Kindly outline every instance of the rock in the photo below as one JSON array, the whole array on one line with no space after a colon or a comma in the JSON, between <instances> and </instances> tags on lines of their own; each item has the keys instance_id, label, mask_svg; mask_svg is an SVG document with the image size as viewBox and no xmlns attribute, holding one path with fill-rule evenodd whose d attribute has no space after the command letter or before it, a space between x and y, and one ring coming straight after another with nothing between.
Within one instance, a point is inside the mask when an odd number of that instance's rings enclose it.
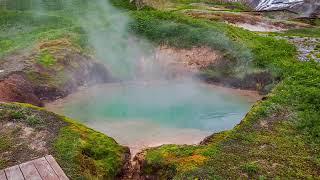
<instances>
[{"instance_id":1,"label":"rock","mask_svg":"<svg viewBox=\"0 0 320 180\"><path fill-rule=\"evenodd\" d=\"M320 2L317 0L251 0L250 4L251 3L257 11L265 11L284 10L288 10L294 12L298 14L302 17L315 17L315 16L319 17L320 13Z\"/></svg>"},{"instance_id":2,"label":"rock","mask_svg":"<svg viewBox=\"0 0 320 180\"><path fill-rule=\"evenodd\" d=\"M253 8L257 11L270 11L287 10L293 12L297 14L301 17L319 17L320 15L320 2L317 0L226 0L224 1L231 2L241 2L245 4L247 4Z\"/></svg>"}]
</instances>

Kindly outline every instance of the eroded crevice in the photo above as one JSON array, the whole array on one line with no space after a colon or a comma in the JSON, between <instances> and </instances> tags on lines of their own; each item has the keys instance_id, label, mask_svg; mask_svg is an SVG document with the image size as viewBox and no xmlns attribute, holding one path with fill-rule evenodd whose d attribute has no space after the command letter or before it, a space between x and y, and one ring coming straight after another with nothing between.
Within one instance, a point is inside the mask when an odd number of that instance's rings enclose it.
<instances>
[{"instance_id":1,"label":"eroded crevice","mask_svg":"<svg viewBox=\"0 0 320 180\"><path fill-rule=\"evenodd\" d=\"M144 150L142 151L137 153L133 158L127 159L127 163L124 166L119 176L118 177L119 180L138 180L159 179L155 176L145 176L142 171L146 162L145 161L145 155L146 151Z\"/></svg>"}]
</instances>

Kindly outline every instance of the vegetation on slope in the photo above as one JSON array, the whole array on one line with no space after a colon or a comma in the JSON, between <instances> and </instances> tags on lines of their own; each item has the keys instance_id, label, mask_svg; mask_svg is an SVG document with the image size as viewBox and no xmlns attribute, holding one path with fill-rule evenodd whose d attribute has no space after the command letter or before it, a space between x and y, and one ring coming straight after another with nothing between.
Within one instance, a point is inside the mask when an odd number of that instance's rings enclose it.
<instances>
[{"instance_id":1,"label":"vegetation on slope","mask_svg":"<svg viewBox=\"0 0 320 180\"><path fill-rule=\"evenodd\" d=\"M277 177L286 178L316 178L320 176L320 117L319 112L320 78L320 67L318 63L312 62L297 62L295 48L284 40L277 40L272 37L263 36L218 22L195 19L171 12L165 12L147 9L130 12L134 20L129 27L130 32L148 39L155 44L167 44L178 47L190 47L204 44L224 52L226 61L237 62L230 65L232 72L228 67L226 72L221 74L221 69L213 67L205 70L204 75L209 78L230 74L234 76L238 75L236 66L251 63L245 69L250 73L264 71L272 74L273 82L262 88L273 90L265 99L256 104L241 123L232 130L215 134L199 146L187 146L167 145L146 150L142 165L143 174L165 178L187 179L242 178L273 178ZM109 141L102 140L101 145L92 142L101 137L99 135L90 137L80 135L86 131L76 125L70 125L61 129L59 137L55 144L58 160L71 175L80 172L81 168L87 168L91 174L114 174L120 167L110 162L119 162L114 154L108 156ZM82 29L74 22L69 22L68 12L59 11L51 13L50 17L59 19L58 23L49 29L51 22L38 30L39 25L16 32L15 37L9 34L11 26L7 25L0 28L7 29L5 34L1 34L0 41L2 55L27 46L27 42L31 42L48 37L54 39L63 36L75 37L75 41L82 47L86 47L86 36ZM310 34L317 37L320 31L316 28L303 30L292 30L285 33L289 35L300 35ZM87 160L87 156L100 160L92 162L102 166L93 169L82 166L80 162L92 163L91 159ZM39 60L46 65L54 63L48 55L44 54ZM131 5L123 1L111 1L124 8L134 10ZM78 162L69 167L66 160L77 156ZM78 157L79 152L69 147L69 143L81 148L82 156ZM14 17L24 12L4 12ZM10 143L0 142L0 148L6 149ZM12 17L7 15L2 18L3 23ZM33 16L20 16L19 18L27 17L31 18ZM90 144L83 143L83 138ZM103 166L110 164L109 168ZM68 24L67 28L64 23Z\"/></svg>"},{"instance_id":2,"label":"vegetation on slope","mask_svg":"<svg viewBox=\"0 0 320 180\"><path fill-rule=\"evenodd\" d=\"M80 85L107 82L111 80L111 76L106 68L91 57L82 52L82 49L73 43L71 38L66 37L54 40L41 40L41 42L33 42L37 45L32 44L27 47L32 48L27 52L18 52L5 56L0 62L0 69L4 69L0 75L0 100L6 102L11 101L27 103L42 106L45 101L55 100L56 99L65 96L76 90Z\"/></svg>"},{"instance_id":3,"label":"vegetation on slope","mask_svg":"<svg viewBox=\"0 0 320 180\"><path fill-rule=\"evenodd\" d=\"M145 175L154 175L164 178L189 179L198 178L202 179L221 178L273 178L277 177L298 178L314 178L319 177L320 168L319 159L320 143L319 145L320 134L319 95L320 91L319 64L314 62L298 62L296 58L296 52L294 47L283 40L277 40L271 37L260 36L254 33L223 25L201 21L201 23L222 29L228 37L250 49L253 55L253 66L270 71L280 82L264 100L255 105L242 122L235 129L214 135L204 144L199 146L187 146L165 145L161 147L149 149L145 152L145 160L142 164ZM193 19L193 23L199 21ZM318 33L316 29L314 34Z\"/></svg>"},{"instance_id":4,"label":"vegetation on slope","mask_svg":"<svg viewBox=\"0 0 320 180\"><path fill-rule=\"evenodd\" d=\"M138 4L138 7L142 7L145 6L167 11L174 11L184 9L191 9L195 8L204 10L208 9L205 6L213 7L219 9L231 11L247 11L251 9L249 6L243 3L239 2L230 2L218 0L136 0L136 2L141 2L139 3L135 3Z\"/></svg>"},{"instance_id":5,"label":"vegetation on slope","mask_svg":"<svg viewBox=\"0 0 320 180\"><path fill-rule=\"evenodd\" d=\"M0 57L8 54L16 50L30 47L36 41L42 39L48 40L58 38L64 33L65 33L68 26L69 22L61 17L44 15L34 16L30 13L26 12L6 11L1 10L0 13L0 32L1 30L0 39Z\"/></svg>"},{"instance_id":6,"label":"vegetation on slope","mask_svg":"<svg viewBox=\"0 0 320 180\"><path fill-rule=\"evenodd\" d=\"M289 30L284 33L277 33L277 35L293 36L308 37L320 37L320 27L316 27L312 28L296 29Z\"/></svg>"},{"instance_id":7,"label":"vegetation on slope","mask_svg":"<svg viewBox=\"0 0 320 180\"><path fill-rule=\"evenodd\" d=\"M86 127L70 119L31 105L25 104L6 104L2 103L0 106L0 123L4 126L0 131L1 140L0 141L0 169L39 157L41 157L47 154L52 154L56 159L68 176L73 179L103 179L114 178L120 171L126 160L126 156L128 149L117 144L113 139Z\"/></svg>"},{"instance_id":8,"label":"vegetation on slope","mask_svg":"<svg viewBox=\"0 0 320 180\"><path fill-rule=\"evenodd\" d=\"M133 12L136 20L131 26L132 29L136 34L141 35L158 44L168 44L171 46L186 48L193 46L205 45L221 51L224 55L222 64L218 66L213 66L203 70L203 77L210 80L221 79L227 81L231 79L238 82L244 81L242 87L249 89L251 88L262 91L269 91L280 78L283 77L283 73L291 69L283 69L284 63L296 61L293 57L296 53L294 47L289 45L284 41L276 41L270 37L262 37L254 33L234 27L218 22L212 22L190 18L178 14L165 12L153 11ZM250 85L248 81L257 84ZM231 83L227 84L232 86L233 80ZM236 82L234 86L239 87ZM279 62L283 59L287 60ZM273 77L269 77L271 73Z\"/></svg>"},{"instance_id":9,"label":"vegetation on slope","mask_svg":"<svg viewBox=\"0 0 320 180\"><path fill-rule=\"evenodd\" d=\"M146 152L146 162L145 173L157 174L163 177L174 177L178 178L185 177L212 178L216 177L231 178L273 178L277 177L288 178L314 178L319 177L320 168L319 159L319 153L320 149L319 140L319 128L320 126L318 108L319 108L318 96L319 90L319 65L314 63L302 64L295 66L297 72L286 78L262 101L255 105L240 124L234 129L229 131L214 135L207 141L205 145L197 146L163 146L159 148L151 149ZM190 161L191 156L199 158ZM200 166L198 159L202 159Z\"/></svg>"}]
</instances>

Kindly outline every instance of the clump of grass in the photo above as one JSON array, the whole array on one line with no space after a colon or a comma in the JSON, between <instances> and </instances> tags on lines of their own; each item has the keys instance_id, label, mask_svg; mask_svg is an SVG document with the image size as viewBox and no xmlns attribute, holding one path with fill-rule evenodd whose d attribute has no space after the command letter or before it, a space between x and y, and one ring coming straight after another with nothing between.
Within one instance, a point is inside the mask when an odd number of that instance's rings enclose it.
<instances>
[{"instance_id":1,"label":"clump of grass","mask_svg":"<svg viewBox=\"0 0 320 180\"><path fill-rule=\"evenodd\" d=\"M7 51L14 45L14 41L11 39L4 38L0 38L0 49L3 51Z\"/></svg>"},{"instance_id":2,"label":"clump of grass","mask_svg":"<svg viewBox=\"0 0 320 180\"><path fill-rule=\"evenodd\" d=\"M0 133L0 154L7 152L12 146L11 138L7 136L4 134ZM6 160L4 159L0 156L0 169L1 169L5 168L6 164Z\"/></svg>"},{"instance_id":3,"label":"clump of grass","mask_svg":"<svg viewBox=\"0 0 320 180\"><path fill-rule=\"evenodd\" d=\"M24 112L24 111L17 109L19 110L15 110L9 111L9 114L10 118L18 120L19 119L24 119L26 116Z\"/></svg>"},{"instance_id":4,"label":"clump of grass","mask_svg":"<svg viewBox=\"0 0 320 180\"><path fill-rule=\"evenodd\" d=\"M6 164L5 160L0 158L0 169L4 169L5 168L5 164Z\"/></svg>"},{"instance_id":5,"label":"clump of grass","mask_svg":"<svg viewBox=\"0 0 320 180\"><path fill-rule=\"evenodd\" d=\"M255 163L247 163L243 165L242 168L243 172L247 173L249 176L252 176L258 173L259 169L259 166Z\"/></svg>"},{"instance_id":6,"label":"clump of grass","mask_svg":"<svg viewBox=\"0 0 320 180\"><path fill-rule=\"evenodd\" d=\"M41 119L33 115L30 116L29 115L26 119L26 122L29 126L36 127L40 126L42 122Z\"/></svg>"},{"instance_id":7,"label":"clump of grass","mask_svg":"<svg viewBox=\"0 0 320 180\"><path fill-rule=\"evenodd\" d=\"M47 51L42 51L37 59L37 62L42 65L46 67L48 67L52 66L56 64L56 60L54 56Z\"/></svg>"},{"instance_id":8,"label":"clump of grass","mask_svg":"<svg viewBox=\"0 0 320 180\"><path fill-rule=\"evenodd\" d=\"M9 137L3 136L0 138L0 152L3 152L10 148L11 142L10 144Z\"/></svg>"}]
</instances>

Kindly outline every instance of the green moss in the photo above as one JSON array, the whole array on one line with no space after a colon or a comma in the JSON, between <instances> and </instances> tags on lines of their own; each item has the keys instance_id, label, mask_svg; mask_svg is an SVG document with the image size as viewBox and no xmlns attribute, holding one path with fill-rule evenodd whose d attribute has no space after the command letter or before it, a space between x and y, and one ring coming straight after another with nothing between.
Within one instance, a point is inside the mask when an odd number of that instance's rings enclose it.
<instances>
[{"instance_id":1,"label":"green moss","mask_svg":"<svg viewBox=\"0 0 320 180\"><path fill-rule=\"evenodd\" d=\"M6 39L2 38L1 40L0 38L0 48L2 51L6 51L10 50L10 48L14 45L14 41L11 39Z\"/></svg>"},{"instance_id":2,"label":"green moss","mask_svg":"<svg viewBox=\"0 0 320 180\"><path fill-rule=\"evenodd\" d=\"M39 56L37 60L38 63L46 67L48 67L52 66L56 64L56 60L52 54L51 54L47 51L42 51Z\"/></svg>"},{"instance_id":3,"label":"green moss","mask_svg":"<svg viewBox=\"0 0 320 180\"><path fill-rule=\"evenodd\" d=\"M310 28L294 29L286 31L283 33L279 33L279 35L287 35L292 36L309 37L320 37L320 28L318 27L313 27L315 28Z\"/></svg>"},{"instance_id":4,"label":"green moss","mask_svg":"<svg viewBox=\"0 0 320 180\"><path fill-rule=\"evenodd\" d=\"M109 138L102 134L86 128L78 124L66 127L62 129L59 136L55 142L54 147L56 151L56 156L61 165L69 175L73 178L96 178L100 179L111 178L115 177L121 168L122 165L124 149L117 144L113 139Z\"/></svg>"},{"instance_id":5,"label":"green moss","mask_svg":"<svg viewBox=\"0 0 320 180\"><path fill-rule=\"evenodd\" d=\"M24 113L24 111L20 110L13 110L9 112L9 116L13 119L18 119L16 120L21 119L22 119L26 117Z\"/></svg>"}]
</instances>

